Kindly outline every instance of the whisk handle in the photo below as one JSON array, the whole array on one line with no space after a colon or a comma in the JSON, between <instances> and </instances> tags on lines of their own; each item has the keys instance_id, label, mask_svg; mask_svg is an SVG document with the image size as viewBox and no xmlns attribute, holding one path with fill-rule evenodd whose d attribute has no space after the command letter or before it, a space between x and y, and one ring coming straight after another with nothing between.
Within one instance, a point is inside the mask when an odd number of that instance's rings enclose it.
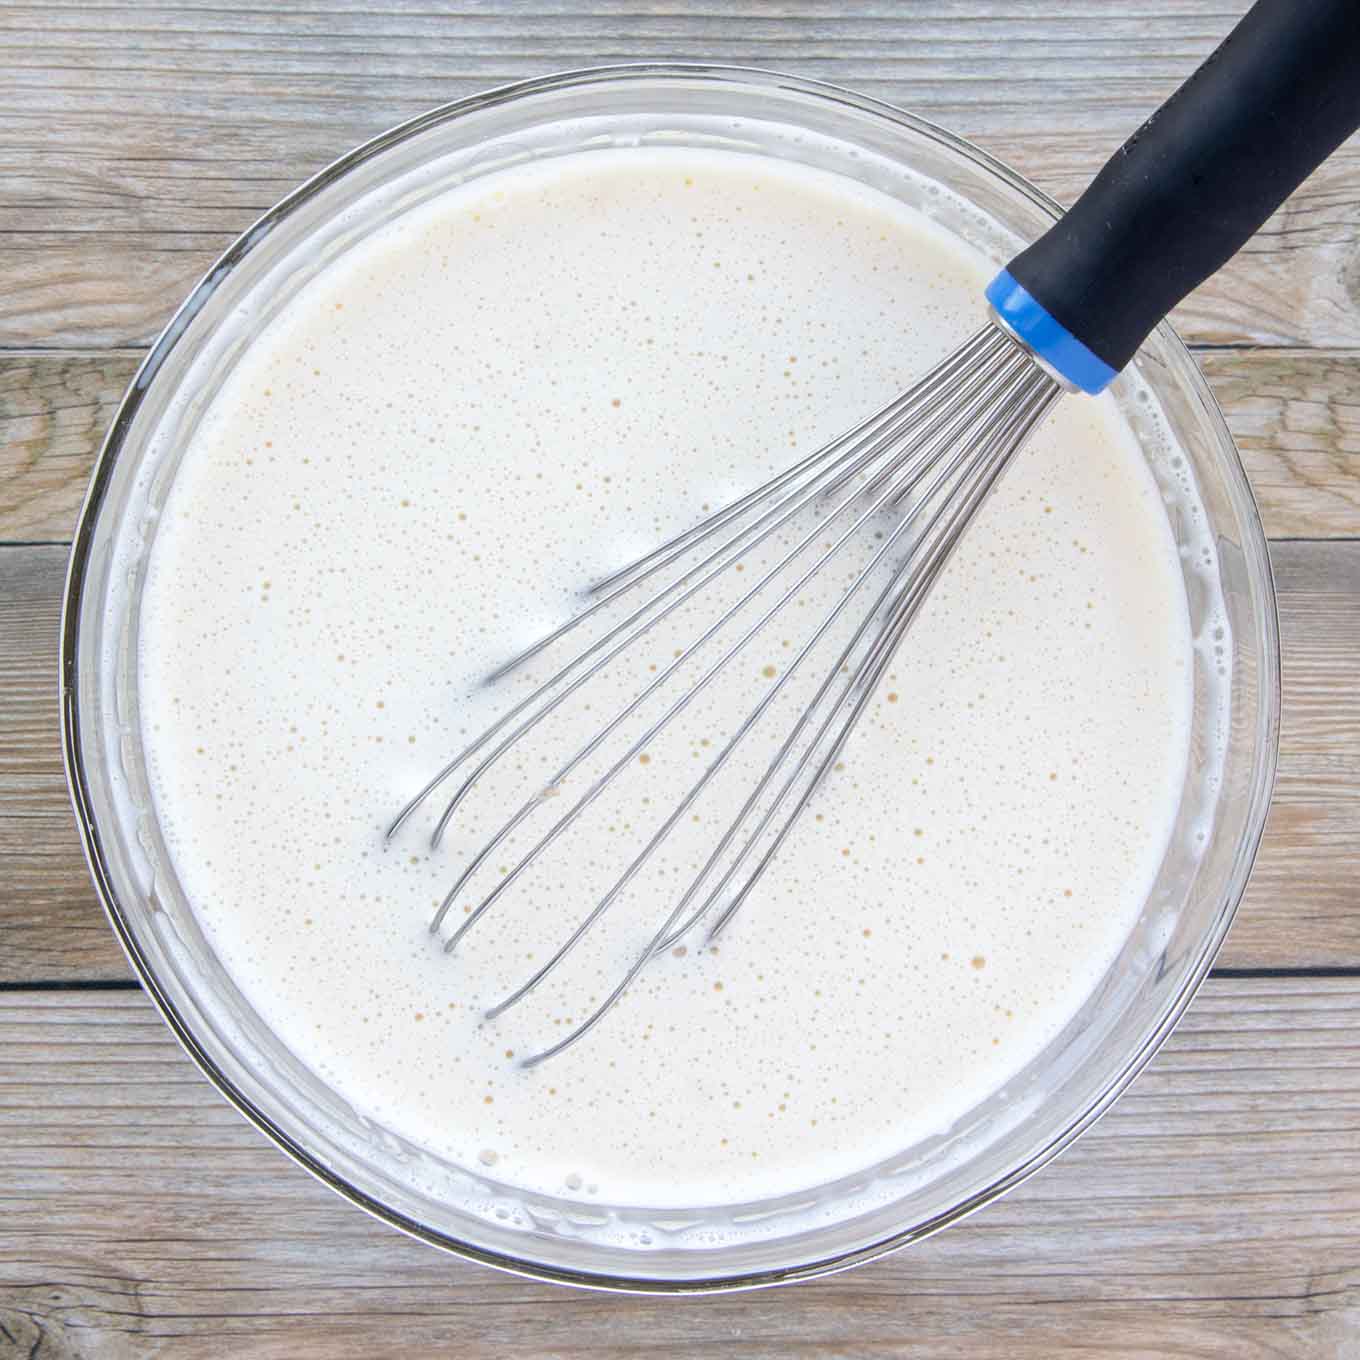
<instances>
[{"instance_id":1,"label":"whisk handle","mask_svg":"<svg viewBox=\"0 0 1360 1360\"><path fill-rule=\"evenodd\" d=\"M1114 155L1063 219L1012 261L987 290L995 313L1065 378L1086 391L1099 391L1125 366L1146 336L1183 297L1232 257L1290 193L1360 124L1360 0L1259 0L1216 51Z\"/></svg>"}]
</instances>

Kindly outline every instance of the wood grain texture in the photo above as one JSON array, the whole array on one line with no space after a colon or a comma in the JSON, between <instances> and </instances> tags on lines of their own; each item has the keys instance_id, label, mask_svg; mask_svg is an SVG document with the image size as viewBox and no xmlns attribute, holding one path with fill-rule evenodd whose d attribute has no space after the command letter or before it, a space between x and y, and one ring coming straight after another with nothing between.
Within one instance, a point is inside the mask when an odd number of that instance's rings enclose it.
<instances>
[{"instance_id":1,"label":"wood grain texture","mask_svg":"<svg viewBox=\"0 0 1360 1360\"><path fill-rule=\"evenodd\" d=\"M98 448L141 356L137 351L79 355L23 352L0 355L0 541L69 541Z\"/></svg>"},{"instance_id":2,"label":"wood grain texture","mask_svg":"<svg viewBox=\"0 0 1360 1360\"><path fill-rule=\"evenodd\" d=\"M65 547L0 548L0 782L0 984L55 979L62 981L127 977L130 971L100 909L84 862L62 769L57 691L58 628L66 551Z\"/></svg>"},{"instance_id":3,"label":"wood grain texture","mask_svg":"<svg viewBox=\"0 0 1360 1360\"><path fill-rule=\"evenodd\" d=\"M1242 452L1269 536L1320 539L1360 536L1360 353L1267 350L1204 350L1198 356ZM138 350L106 352L0 352L0 542L68 541L103 434L142 355Z\"/></svg>"},{"instance_id":4,"label":"wood grain texture","mask_svg":"<svg viewBox=\"0 0 1360 1360\"><path fill-rule=\"evenodd\" d=\"M90 6L77 0L0 7L6 74L0 97L0 345L115 346L148 344L174 306L230 240L291 187L343 152L406 117L499 83L569 67L633 60L683 59L767 66L842 83L916 111L973 138L1067 202L1111 152L1217 43L1247 6L1243 1L1152 0L1124 14L1097 0L1015 4L994 0L937 0L909 5L802 0L776 6L758 0L686 6L631 0L601 0L587 10L565 0L468 0L457 5L324 3L309 7L200 5ZM1319 171L1232 264L1175 314L1188 337L1205 342L1350 347L1360 346L1360 263L1353 226L1360 201L1360 148L1350 145Z\"/></svg>"},{"instance_id":5,"label":"wood grain texture","mask_svg":"<svg viewBox=\"0 0 1360 1360\"><path fill-rule=\"evenodd\" d=\"M794 1291L681 1302L595 1297L536 1286L446 1259L374 1223L313 1183L244 1123L190 1066L140 992L62 989L129 975L87 881L61 776L55 691L56 629L65 557L66 542L96 447L143 349L202 271L257 214L336 155L404 118L492 85L569 66L663 58L759 65L839 82L925 114L978 141L1064 201L1230 28L1249 0L910 0L326 0L120 4L112 0L8 0L0 6L0 1360L140 1360L140 1356L272 1360L442 1353L473 1357L913 1356L1024 1360L1082 1356L1360 1360L1360 976L1259 978L1220 972L1131 1093L1056 1166L967 1223L893 1260ZM1360 539L1360 147L1353 140L1276 216L1243 255L1178 311L1239 442L1271 536L1293 540ZM1221 969L1360 969L1360 542L1276 542L1286 690L1280 776L1267 837Z\"/></svg>"},{"instance_id":6,"label":"wood grain texture","mask_svg":"<svg viewBox=\"0 0 1360 1360\"><path fill-rule=\"evenodd\" d=\"M1322 351L1208 350L1196 355L1225 416L1241 454L1269 537L1313 539L1360 537L1360 354Z\"/></svg>"},{"instance_id":7,"label":"wood grain texture","mask_svg":"<svg viewBox=\"0 0 1360 1360\"><path fill-rule=\"evenodd\" d=\"M290 1164L225 1104L192 1067L141 994L0 996L0 1182L6 1228L0 1235L0 1354L42 1357L367 1357L448 1348L465 1357L655 1357L844 1355L1196 1357L1353 1357L1360 1308L1360 981L1210 981L1161 1055L1094 1132L1034 1180L966 1223L884 1262L791 1291L677 1301L600 1297L530 1284L442 1257L357 1213Z\"/></svg>"},{"instance_id":8,"label":"wood grain texture","mask_svg":"<svg viewBox=\"0 0 1360 1360\"><path fill-rule=\"evenodd\" d=\"M1283 631L1285 696L1279 778L1268 831L1245 901L1219 963L1228 968L1360 967L1360 701L1360 543L1276 543L1273 552ZM81 857L61 771L55 696L57 629L66 550L55 547L0 548L0 683L7 700L0 712L0 981L67 981L128 977L127 965L98 907Z\"/></svg>"}]
</instances>

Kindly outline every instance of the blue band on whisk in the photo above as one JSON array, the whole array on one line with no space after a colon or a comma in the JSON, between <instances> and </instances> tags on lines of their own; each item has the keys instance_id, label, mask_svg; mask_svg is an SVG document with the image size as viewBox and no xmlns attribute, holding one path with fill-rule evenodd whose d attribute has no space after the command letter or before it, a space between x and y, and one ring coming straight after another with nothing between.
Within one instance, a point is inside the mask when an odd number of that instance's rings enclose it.
<instances>
[{"instance_id":1,"label":"blue band on whisk","mask_svg":"<svg viewBox=\"0 0 1360 1360\"><path fill-rule=\"evenodd\" d=\"M1099 394L1117 375L1117 371L1101 359L1051 315L1007 270L1002 270L987 288L986 297L999 319L1028 347L1058 374L1079 389L1089 394Z\"/></svg>"}]
</instances>

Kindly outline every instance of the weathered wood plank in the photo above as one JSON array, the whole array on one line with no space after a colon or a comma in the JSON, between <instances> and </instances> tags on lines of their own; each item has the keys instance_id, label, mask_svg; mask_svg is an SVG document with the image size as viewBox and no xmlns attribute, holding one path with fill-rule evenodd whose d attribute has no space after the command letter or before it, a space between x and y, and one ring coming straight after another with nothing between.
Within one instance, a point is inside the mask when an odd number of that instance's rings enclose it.
<instances>
[{"instance_id":1,"label":"weathered wood plank","mask_svg":"<svg viewBox=\"0 0 1360 1360\"><path fill-rule=\"evenodd\" d=\"M80 848L62 771L57 694L58 626L66 549L59 546L0 549L0 728L0 982L125 977L129 971L95 898Z\"/></svg>"},{"instance_id":2,"label":"weathered wood plank","mask_svg":"<svg viewBox=\"0 0 1360 1360\"><path fill-rule=\"evenodd\" d=\"M776 67L844 83L933 117L975 139L1064 200L1070 200L1109 153L1209 51L1246 7L1243 0L1211 5L1161 0L1122 14L1094 1L1011 5L979 0L845 7L814 0L773 8L759 0L693 9L611 0L584 13L566 3L471 3L451 8L401 5L369 13L356 6L200 8L196 5L95 8L67 0L45 4L9 4L0 12L7 76L0 93L0 346L147 344L188 288L234 235L292 186L355 143L432 106L503 82L562 68L627 60L695 59ZM1360 276L1353 226L1360 197L1360 149L1351 144L1303 189L1235 263L1176 313L1188 337L1207 342L1347 347L1360 345Z\"/></svg>"},{"instance_id":3,"label":"weathered wood plank","mask_svg":"<svg viewBox=\"0 0 1360 1360\"><path fill-rule=\"evenodd\" d=\"M1210 350L1197 355L1237 443L1269 536L1306 539L1360 537L1360 355L1325 352Z\"/></svg>"},{"instance_id":4,"label":"weathered wood plank","mask_svg":"<svg viewBox=\"0 0 1360 1360\"><path fill-rule=\"evenodd\" d=\"M141 356L136 351L72 355L59 353L0 354L0 541L69 541L98 448Z\"/></svg>"},{"instance_id":5,"label":"weathered wood plank","mask_svg":"<svg viewBox=\"0 0 1360 1360\"><path fill-rule=\"evenodd\" d=\"M550 1289L449 1260L369 1220L288 1164L196 1074L141 994L0 994L0 1096L0 1353L59 1357L281 1357L315 1352L332 1360L449 1347L466 1356L693 1356L719 1346L730 1356L905 1355L944 1357L1342 1357L1352 1354L1360 1317L1360 979L1329 981L1210 981L1164 1052L1102 1123L1053 1167L968 1222L884 1262L794 1290L702 1300L621 1299Z\"/></svg>"},{"instance_id":6,"label":"weathered wood plank","mask_svg":"<svg viewBox=\"0 0 1360 1360\"><path fill-rule=\"evenodd\" d=\"M1238 442L1270 536L1314 539L1360 537L1360 353L1274 350L1210 350L1198 355ZM93 461L111 416L141 357L137 350L107 353L0 352L0 541L64 541L69 539Z\"/></svg>"},{"instance_id":7,"label":"weathered wood plank","mask_svg":"<svg viewBox=\"0 0 1360 1360\"><path fill-rule=\"evenodd\" d=\"M1281 543L1274 547L1285 653L1285 698L1280 775L1270 826L1246 899L1220 961L1226 967L1360 966L1360 736L1360 543ZM55 697L57 626L66 552L58 547L0 548L0 786L0 981L101 979L127 976L127 965L98 908L81 858L61 772Z\"/></svg>"}]
</instances>

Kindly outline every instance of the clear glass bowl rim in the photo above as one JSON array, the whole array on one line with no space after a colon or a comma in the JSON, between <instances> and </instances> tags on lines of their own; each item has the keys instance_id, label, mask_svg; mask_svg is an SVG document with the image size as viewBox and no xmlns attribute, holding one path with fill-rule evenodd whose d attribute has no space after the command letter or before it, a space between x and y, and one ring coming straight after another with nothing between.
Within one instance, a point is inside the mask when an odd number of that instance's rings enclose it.
<instances>
[{"instance_id":1,"label":"clear glass bowl rim","mask_svg":"<svg viewBox=\"0 0 1360 1360\"><path fill-rule=\"evenodd\" d=\"M646 62L579 68L507 84L428 110L345 153L279 201L241 234L197 283L150 348L127 390L99 452L73 538L63 600L59 662L63 762L84 854L109 922L148 994L185 1052L231 1104L312 1176L379 1220L437 1249L523 1277L607 1291L661 1295L710 1293L762 1287L827 1275L876 1259L958 1222L1029 1178L1074 1142L1106 1112L1171 1034L1207 974L1232 921L1259 848L1274 783L1282 696L1277 606L1263 526L1236 447L1211 391L1189 352L1166 321L1156 332L1174 353L1180 375L1216 428L1224 467L1252 557L1260 566L1257 712L1252 723L1257 743L1246 829L1237 849L1223 907L1162 1024L1110 1079L1099 1098L1022 1164L927 1223L911 1225L862 1247L794 1266L734 1276L671 1280L570 1270L486 1249L428 1228L349 1183L290 1137L232 1083L179 1014L140 947L117 896L102 842L82 747L78 709L79 627L98 517L117 460L137 411L187 323L267 231L342 177L379 154L421 132L477 111L548 92L621 81L675 80L782 90L847 106L932 141L994 176L1055 221L1064 211L1056 201L986 151L927 119L838 85L754 67L702 63Z\"/></svg>"}]
</instances>

